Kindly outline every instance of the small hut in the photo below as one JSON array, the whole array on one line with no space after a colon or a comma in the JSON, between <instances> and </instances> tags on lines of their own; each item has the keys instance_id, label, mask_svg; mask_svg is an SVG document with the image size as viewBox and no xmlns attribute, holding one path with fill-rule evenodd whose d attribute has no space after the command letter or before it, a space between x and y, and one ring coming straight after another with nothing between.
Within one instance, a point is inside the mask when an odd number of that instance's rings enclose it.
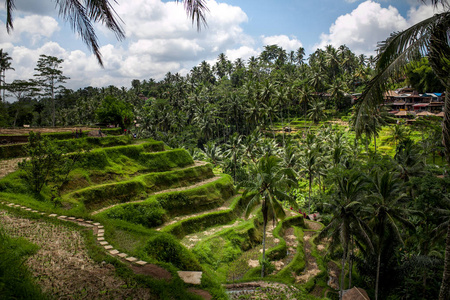
<instances>
[{"instance_id":1,"label":"small hut","mask_svg":"<svg viewBox=\"0 0 450 300\"><path fill-rule=\"evenodd\" d=\"M436 116L436 115L430 112L426 111L423 111L418 113L415 115L421 117L426 116Z\"/></svg>"},{"instance_id":2,"label":"small hut","mask_svg":"<svg viewBox=\"0 0 450 300\"><path fill-rule=\"evenodd\" d=\"M348 290L344 291L342 300L370 300L370 299L366 291L360 288L354 287L353 288Z\"/></svg>"}]
</instances>

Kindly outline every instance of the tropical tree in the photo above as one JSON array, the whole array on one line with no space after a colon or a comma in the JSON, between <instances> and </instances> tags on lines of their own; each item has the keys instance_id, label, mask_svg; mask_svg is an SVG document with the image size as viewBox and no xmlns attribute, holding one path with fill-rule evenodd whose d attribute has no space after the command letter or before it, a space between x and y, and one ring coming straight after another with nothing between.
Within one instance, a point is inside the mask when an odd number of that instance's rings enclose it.
<instances>
[{"instance_id":1,"label":"tropical tree","mask_svg":"<svg viewBox=\"0 0 450 300\"><path fill-rule=\"evenodd\" d=\"M314 99L314 100L310 102L310 107L308 111L308 117L316 124L318 124L325 116L325 104L324 102L319 100L320 99Z\"/></svg>"},{"instance_id":2,"label":"tropical tree","mask_svg":"<svg viewBox=\"0 0 450 300\"><path fill-rule=\"evenodd\" d=\"M390 131L390 136L387 137L384 142L387 143L393 143L395 147L402 142L403 142L409 138L410 133L407 127L403 124L394 124Z\"/></svg>"},{"instance_id":3,"label":"tropical tree","mask_svg":"<svg viewBox=\"0 0 450 300\"><path fill-rule=\"evenodd\" d=\"M228 140L228 142L223 145L225 149L224 154L224 156L230 159L231 159L233 167L233 179L235 183L236 181L236 175L237 161L241 159L237 157L241 154L243 150L242 139L243 137L239 135L239 134L235 132Z\"/></svg>"},{"instance_id":4,"label":"tropical tree","mask_svg":"<svg viewBox=\"0 0 450 300\"><path fill-rule=\"evenodd\" d=\"M263 219L263 239L262 243L263 249L263 254L261 266L261 277L264 277L265 252L266 230L267 224L270 218L275 222L279 219L284 219L285 213L281 201L288 201L291 205L296 206L294 199L287 193L288 189L295 185L293 169L282 167L282 160L276 156L264 155L256 164L251 166L249 180L242 182L239 187L246 187L242 197L251 197L246 208L246 217L248 217L253 209L258 206L261 207Z\"/></svg>"},{"instance_id":5,"label":"tropical tree","mask_svg":"<svg viewBox=\"0 0 450 300\"><path fill-rule=\"evenodd\" d=\"M8 55L8 53L3 51L3 49L0 49L0 90L2 90L2 102L6 102L5 96L6 82L6 70L13 70L15 69L11 67L11 62L9 62L13 59Z\"/></svg>"},{"instance_id":6,"label":"tropical tree","mask_svg":"<svg viewBox=\"0 0 450 300\"><path fill-rule=\"evenodd\" d=\"M375 299L378 300L380 278L381 260L382 254L386 246L391 245L393 242L403 244L403 240L400 226L414 228L413 224L408 220L408 216L413 212L405 208L403 204L406 199L406 195L404 191L402 182L397 178L395 173L391 171L382 171L376 170L370 175L371 185L371 192L369 196L370 204L366 207L367 211L370 216L369 225L372 229L373 233L372 242L374 246L377 264L376 268L375 291Z\"/></svg>"},{"instance_id":7,"label":"tropical tree","mask_svg":"<svg viewBox=\"0 0 450 300\"><path fill-rule=\"evenodd\" d=\"M81 1L73 0L60 0L55 2L60 15L65 21L70 23L72 29L78 33L83 41L94 54L101 66L103 63L93 23L99 22L104 25L115 34L118 40L125 39L125 33L120 24L120 18L116 13L109 0L91 1L85 0ZM192 19L192 23L196 22L198 31L203 24L206 25L206 18L205 14L208 10L206 6L205 0L176 0L176 2L183 1L188 16ZM7 13L6 22L6 29L9 34L13 29L13 12L15 8L15 0L7 0L5 4Z\"/></svg>"},{"instance_id":8,"label":"tropical tree","mask_svg":"<svg viewBox=\"0 0 450 300\"><path fill-rule=\"evenodd\" d=\"M113 124L117 124L123 129L130 124L133 118L133 113L131 107L131 105L122 100L115 98L111 96L106 96L102 102L100 107L98 108L96 112L98 120L103 123Z\"/></svg>"},{"instance_id":9,"label":"tropical tree","mask_svg":"<svg viewBox=\"0 0 450 300\"><path fill-rule=\"evenodd\" d=\"M64 60L53 56L49 56L41 54L39 59L37 63L37 66L34 70L38 72L33 76L37 77L36 85L40 87L42 92L41 95L51 98L52 108L52 126L55 127L55 95L58 91L62 91L65 87L57 84L65 83L67 79L71 79L68 77L63 75L61 64Z\"/></svg>"},{"instance_id":10,"label":"tropical tree","mask_svg":"<svg viewBox=\"0 0 450 300\"><path fill-rule=\"evenodd\" d=\"M446 235L445 257L444 260L444 271L443 276L442 283L439 296L439 300L448 299L450 293L448 293L450 290L450 286L448 285L450 281L450 271L448 267L450 266L450 258L448 254L450 253L450 201L448 197L442 199L443 205L439 208L437 210L442 219L442 223L436 229L437 234L442 236Z\"/></svg>"},{"instance_id":11,"label":"tropical tree","mask_svg":"<svg viewBox=\"0 0 450 300\"><path fill-rule=\"evenodd\" d=\"M311 134L308 134L304 143L303 153L300 158L299 163L300 174L306 174L308 179L308 213L311 213L311 197L312 187L313 181L318 171L317 167L319 163L319 153L316 146L315 136Z\"/></svg>"},{"instance_id":12,"label":"tropical tree","mask_svg":"<svg viewBox=\"0 0 450 300\"><path fill-rule=\"evenodd\" d=\"M343 251L341 267L342 267L341 275L339 299L342 299L345 279L345 267L352 236L360 237L367 246L373 247L368 234L369 230L363 221L361 211L366 189L366 179L358 172L339 169L334 179L334 191L330 202L324 204L324 210L332 212L333 217L330 222L320 233L318 238L321 239L327 236L331 237L331 242L329 251L333 251L339 244ZM351 266L349 269L349 288L351 288Z\"/></svg>"},{"instance_id":13,"label":"tropical tree","mask_svg":"<svg viewBox=\"0 0 450 300\"><path fill-rule=\"evenodd\" d=\"M223 159L223 154L221 149L217 143L210 141L208 141L204 146L204 150L203 152L207 158L207 161L211 162L214 166L217 166Z\"/></svg>"}]
</instances>

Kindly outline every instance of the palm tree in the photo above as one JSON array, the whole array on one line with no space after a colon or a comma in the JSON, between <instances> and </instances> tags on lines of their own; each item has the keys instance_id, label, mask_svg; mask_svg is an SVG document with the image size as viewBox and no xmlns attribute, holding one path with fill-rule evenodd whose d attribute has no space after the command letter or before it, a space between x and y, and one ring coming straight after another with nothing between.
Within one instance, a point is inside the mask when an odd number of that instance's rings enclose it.
<instances>
[{"instance_id":1,"label":"palm tree","mask_svg":"<svg viewBox=\"0 0 450 300\"><path fill-rule=\"evenodd\" d=\"M311 200L312 184L317 172L317 167L319 163L319 153L316 147L315 136L311 134L308 134L304 143L305 147L299 161L300 174L306 174L308 178L309 185L308 194L308 213L311 213Z\"/></svg>"},{"instance_id":2,"label":"palm tree","mask_svg":"<svg viewBox=\"0 0 450 300\"><path fill-rule=\"evenodd\" d=\"M223 157L221 148L215 143L210 141L209 141L204 145L204 149L203 154L207 157L207 161L211 162L214 166L218 165L221 160L222 162Z\"/></svg>"},{"instance_id":3,"label":"palm tree","mask_svg":"<svg viewBox=\"0 0 450 300\"><path fill-rule=\"evenodd\" d=\"M80 35L83 41L94 54L97 58L99 64L103 66L103 63L93 23L98 22L104 25L114 33L119 41L125 38L125 33L120 24L121 19L116 13L109 0L91 1L86 0L82 1L72 0L60 0L55 2L60 14L65 21L70 23L71 27ZM206 6L205 0L176 0L177 2L182 1L188 16L192 19L192 23L196 22L198 31L202 26L207 24L205 14L208 10ZM15 8L15 0L6 0L6 7L7 14L6 21L6 29L9 34L13 29L13 11Z\"/></svg>"},{"instance_id":4,"label":"palm tree","mask_svg":"<svg viewBox=\"0 0 450 300\"><path fill-rule=\"evenodd\" d=\"M286 192L291 187L295 185L295 181L290 178L294 178L293 170L289 168L283 168L281 159L275 156L265 155L250 169L250 179L241 183L239 187L246 187L242 197L252 195L246 209L246 217L248 217L253 209L258 206L261 206L263 218L263 255L262 262L261 277L264 277L265 250L266 232L266 228L269 218L273 219L275 223L279 219L284 219L285 213L280 201L288 201L291 205L296 206L295 200Z\"/></svg>"},{"instance_id":5,"label":"palm tree","mask_svg":"<svg viewBox=\"0 0 450 300\"><path fill-rule=\"evenodd\" d=\"M398 144L404 141L409 137L410 133L409 131L404 124L396 124L391 128L390 132L390 136L386 138L384 142L387 143L393 143L396 148Z\"/></svg>"},{"instance_id":6,"label":"palm tree","mask_svg":"<svg viewBox=\"0 0 450 300\"><path fill-rule=\"evenodd\" d=\"M242 153L243 148L242 141L242 136L235 132L228 140L228 142L224 144L224 148L227 149L223 152L224 156L231 159L234 168L233 173L233 179L236 184L236 174L237 162L239 154Z\"/></svg>"},{"instance_id":7,"label":"palm tree","mask_svg":"<svg viewBox=\"0 0 450 300\"><path fill-rule=\"evenodd\" d=\"M331 97L334 101L335 103L335 107L336 111L339 111L339 109L342 99L343 98L346 91L345 85L344 84L340 78L338 78L329 86L328 93L329 91Z\"/></svg>"},{"instance_id":8,"label":"palm tree","mask_svg":"<svg viewBox=\"0 0 450 300\"><path fill-rule=\"evenodd\" d=\"M402 182L397 178L395 173L390 171L381 172L376 170L370 175L372 191L369 196L370 202L367 208L368 212L371 217L369 224L371 227L375 238L372 239L375 245L375 253L377 257L376 279L375 288L375 300L378 299L380 277L381 257L385 245L395 241L403 244L403 241L399 225L406 226L414 229L414 225L406 218L413 212L405 208L402 203L406 198L404 191Z\"/></svg>"},{"instance_id":9,"label":"palm tree","mask_svg":"<svg viewBox=\"0 0 450 300\"><path fill-rule=\"evenodd\" d=\"M424 171L424 161L421 156L419 149L411 139L407 139L398 146L394 158L398 165L398 169L400 174L400 178L406 182L413 176L416 177L421 175Z\"/></svg>"},{"instance_id":10,"label":"palm tree","mask_svg":"<svg viewBox=\"0 0 450 300\"><path fill-rule=\"evenodd\" d=\"M442 235L446 234L446 242L444 264L444 271L443 276L442 283L439 296L439 300L447 300L450 293L450 284L449 286L450 278L450 271L446 267L450 265L450 259L448 253L450 253L450 202L448 198L441 199L446 207L437 209L437 211L443 218L443 222L436 228L436 232L440 233Z\"/></svg>"},{"instance_id":11,"label":"palm tree","mask_svg":"<svg viewBox=\"0 0 450 300\"><path fill-rule=\"evenodd\" d=\"M325 104L324 102L319 100L320 99L314 99L314 100L310 102L310 107L308 111L308 117L316 124L318 124L325 116L325 111L324 113L325 108Z\"/></svg>"},{"instance_id":12,"label":"palm tree","mask_svg":"<svg viewBox=\"0 0 450 300\"><path fill-rule=\"evenodd\" d=\"M3 49L0 49L0 88L2 91L2 101L6 102L5 96L6 82L6 78L5 74L6 70L13 70L15 69L11 67L11 62L9 62L13 59L8 55L8 53L3 51Z\"/></svg>"},{"instance_id":13,"label":"palm tree","mask_svg":"<svg viewBox=\"0 0 450 300\"><path fill-rule=\"evenodd\" d=\"M361 209L363 204L364 192L366 189L366 180L360 173L341 170L334 179L335 187L335 191L330 203L325 203L324 208L329 211L332 212L333 216L330 222L320 233L318 238L321 239L327 236L331 237L330 251L332 251L340 244L343 250L340 289L339 299L342 299L344 287L346 258L348 257L348 251L352 236L357 236L364 240L365 244L372 248L370 239L367 233L368 231L367 227L362 220L361 215ZM349 285L351 285L351 268L349 268L349 276L350 280Z\"/></svg>"}]
</instances>

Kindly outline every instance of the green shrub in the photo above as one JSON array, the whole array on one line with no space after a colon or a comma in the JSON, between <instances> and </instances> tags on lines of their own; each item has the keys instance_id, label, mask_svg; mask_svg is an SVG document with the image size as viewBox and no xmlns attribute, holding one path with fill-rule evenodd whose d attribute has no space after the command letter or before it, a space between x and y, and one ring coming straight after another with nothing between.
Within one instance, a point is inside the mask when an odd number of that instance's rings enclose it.
<instances>
[{"instance_id":1,"label":"green shrub","mask_svg":"<svg viewBox=\"0 0 450 300\"><path fill-rule=\"evenodd\" d=\"M115 219L119 219L127 221L136 224L141 224L149 228L155 227L160 225L164 223L166 211L161 207L160 203L156 201L136 204L122 205L109 210L106 214L109 218Z\"/></svg>"},{"instance_id":2,"label":"green shrub","mask_svg":"<svg viewBox=\"0 0 450 300\"><path fill-rule=\"evenodd\" d=\"M177 268L181 270L192 271L201 271L201 267L199 263L192 253L178 242L174 236L165 233L161 233L149 239L146 245L145 250L148 256L158 261L172 264Z\"/></svg>"},{"instance_id":3,"label":"green shrub","mask_svg":"<svg viewBox=\"0 0 450 300\"><path fill-rule=\"evenodd\" d=\"M5 192L19 194L25 194L30 193L30 189L26 181L23 177L24 175L22 171L20 171L9 174L0 180L0 192Z\"/></svg>"},{"instance_id":4,"label":"green shrub","mask_svg":"<svg viewBox=\"0 0 450 300\"><path fill-rule=\"evenodd\" d=\"M34 254L37 250L38 247L21 238L12 238L8 236L0 229L0 294L2 299L46 299L46 298L38 286L34 283L32 275L28 270L24 263L27 256Z\"/></svg>"},{"instance_id":5,"label":"green shrub","mask_svg":"<svg viewBox=\"0 0 450 300\"><path fill-rule=\"evenodd\" d=\"M11 145L1 145L0 148L0 159L7 159L11 158L22 157L26 155L26 153L24 147L27 144L13 144Z\"/></svg>"}]
</instances>

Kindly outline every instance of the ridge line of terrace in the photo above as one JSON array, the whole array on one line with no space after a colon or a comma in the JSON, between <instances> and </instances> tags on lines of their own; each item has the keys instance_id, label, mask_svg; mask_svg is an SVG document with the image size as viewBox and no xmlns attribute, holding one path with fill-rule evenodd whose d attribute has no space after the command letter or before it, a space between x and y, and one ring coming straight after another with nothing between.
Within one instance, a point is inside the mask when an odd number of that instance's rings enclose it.
<instances>
[{"instance_id":1,"label":"ridge line of terrace","mask_svg":"<svg viewBox=\"0 0 450 300\"><path fill-rule=\"evenodd\" d=\"M215 176L202 181L201 181L189 186L174 188L162 190L148 195L149 197L152 196L164 193L167 193L177 191L182 191L192 189L215 181L221 178L221 176ZM147 200L148 199L143 199L145 200L139 200L121 203L119 203L106 207L100 209L96 211L91 212L91 216L95 215L104 211L123 204L130 204L141 203Z\"/></svg>"},{"instance_id":2,"label":"ridge line of terrace","mask_svg":"<svg viewBox=\"0 0 450 300\"><path fill-rule=\"evenodd\" d=\"M78 192L95 188L100 187L117 184L119 182L123 182L132 181L140 177L147 176L151 174L159 174L167 172L186 170L186 169L193 168L206 165L208 164L208 162L202 161L194 161L194 163L180 168L174 168L166 171L158 172L151 172L140 174L136 176L134 176L126 180L122 180L120 181L103 183L89 186L79 189L71 191L63 196L64 197L71 197L69 196Z\"/></svg>"}]
</instances>

